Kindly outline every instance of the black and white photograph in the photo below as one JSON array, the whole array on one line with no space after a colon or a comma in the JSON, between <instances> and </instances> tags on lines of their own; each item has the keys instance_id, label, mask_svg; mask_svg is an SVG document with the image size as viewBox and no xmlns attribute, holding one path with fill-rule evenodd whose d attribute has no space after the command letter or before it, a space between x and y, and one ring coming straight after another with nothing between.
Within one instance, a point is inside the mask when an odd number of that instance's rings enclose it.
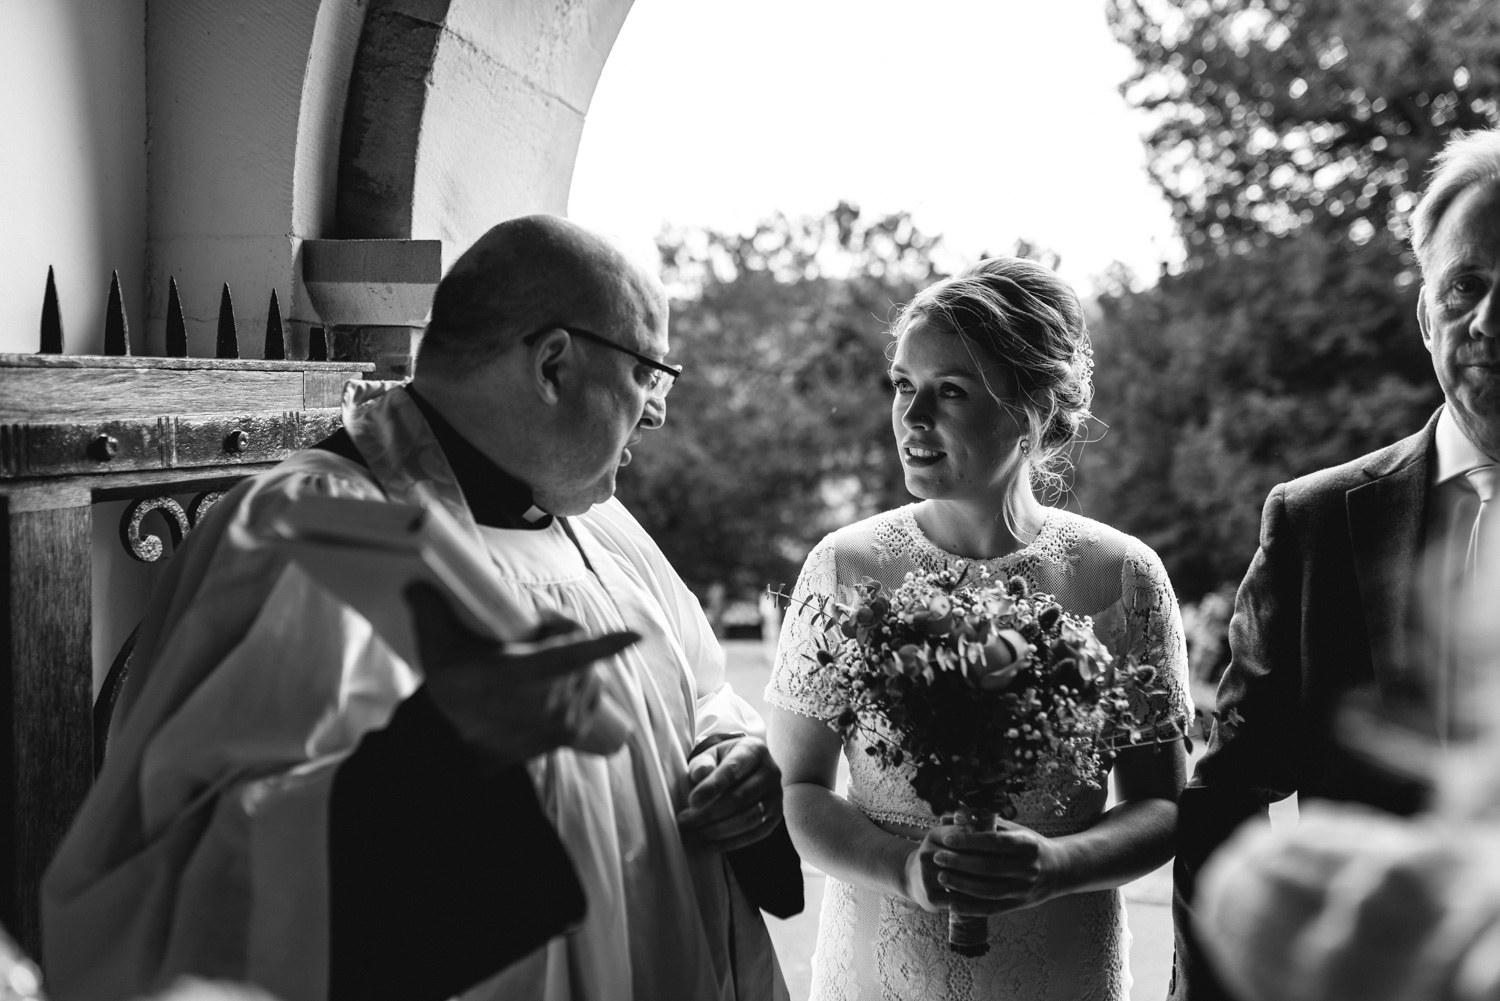
<instances>
[{"instance_id":1,"label":"black and white photograph","mask_svg":"<svg viewBox=\"0 0 1500 1001\"><path fill-rule=\"evenodd\" d=\"M1484 0L76 0L3 0L0 300L0 1001L1500 1001L1500 4Z\"/></svg>"}]
</instances>

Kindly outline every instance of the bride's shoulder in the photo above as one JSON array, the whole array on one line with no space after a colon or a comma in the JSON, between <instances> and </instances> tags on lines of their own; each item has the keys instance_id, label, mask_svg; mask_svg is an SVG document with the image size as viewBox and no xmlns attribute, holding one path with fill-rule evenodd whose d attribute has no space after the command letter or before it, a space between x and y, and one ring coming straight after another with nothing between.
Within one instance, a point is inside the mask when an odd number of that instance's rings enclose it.
<instances>
[{"instance_id":1,"label":"bride's shoulder","mask_svg":"<svg viewBox=\"0 0 1500 1001\"><path fill-rule=\"evenodd\" d=\"M808 564L824 562L837 566L841 578L853 574L868 574L895 555L909 551L914 541L912 504L882 512L833 530L827 534L813 547L807 559Z\"/></svg>"},{"instance_id":2,"label":"bride's shoulder","mask_svg":"<svg viewBox=\"0 0 1500 1001\"><path fill-rule=\"evenodd\" d=\"M1071 511L1055 508L1050 510L1041 541L1045 545L1047 535L1053 535L1052 545L1071 551L1072 558L1119 568L1122 573L1153 574L1161 570L1161 561L1153 549L1136 537L1105 523Z\"/></svg>"},{"instance_id":3,"label":"bride's shoulder","mask_svg":"<svg viewBox=\"0 0 1500 1001\"><path fill-rule=\"evenodd\" d=\"M823 542L842 545L861 542L893 531L905 532L912 518L912 511L916 505L910 504L881 512L833 530L825 536Z\"/></svg>"},{"instance_id":4,"label":"bride's shoulder","mask_svg":"<svg viewBox=\"0 0 1500 1001\"><path fill-rule=\"evenodd\" d=\"M820 544L836 551L843 558L889 549L893 547L901 548L915 536L913 514L916 504L910 504L882 512L836 529L825 536Z\"/></svg>"}]
</instances>

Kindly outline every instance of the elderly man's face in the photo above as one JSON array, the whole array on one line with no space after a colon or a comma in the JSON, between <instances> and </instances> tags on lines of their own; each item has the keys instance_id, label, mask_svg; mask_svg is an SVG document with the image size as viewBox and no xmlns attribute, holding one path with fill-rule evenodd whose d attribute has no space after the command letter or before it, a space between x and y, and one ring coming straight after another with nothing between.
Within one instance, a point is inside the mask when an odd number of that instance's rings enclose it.
<instances>
[{"instance_id":1,"label":"elderly man's face","mask_svg":"<svg viewBox=\"0 0 1500 1001\"><path fill-rule=\"evenodd\" d=\"M1493 456L1500 457L1500 185L1490 184L1469 188L1454 201L1435 230L1424 255L1424 282L1418 313L1423 336L1448 405L1460 426L1477 446Z\"/></svg>"},{"instance_id":2,"label":"elderly man's face","mask_svg":"<svg viewBox=\"0 0 1500 1001\"><path fill-rule=\"evenodd\" d=\"M655 371L624 352L581 338L574 338L573 345L587 361L587 379L568 410L569 442L559 464L566 467L559 486L572 495L547 509L560 513L584 510L613 496L618 469L632 460L629 449L639 441L643 431L660 427L665 420L665 401L648 390ZM668 350L666 301L655 284L642 278L627 312L628 322L599 323L586 329L652 359L663 360Z\"/></svg>"}]
</instances>

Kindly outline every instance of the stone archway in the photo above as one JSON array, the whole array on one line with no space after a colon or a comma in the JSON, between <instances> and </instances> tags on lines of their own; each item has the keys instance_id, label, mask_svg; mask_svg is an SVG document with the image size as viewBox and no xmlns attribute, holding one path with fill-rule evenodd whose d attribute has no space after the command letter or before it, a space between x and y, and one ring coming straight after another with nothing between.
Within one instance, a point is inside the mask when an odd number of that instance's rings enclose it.
<instances>
[{"instance_id":1,"label":"stone archway","mask_svg":"<svg viewBox=\"0 0 1500 1001\"><path fill-rule=\"evenodd\" d=\"M375 0L365 16L350 74L337 165L333 239L306 247L298 273L328 334L332 357L374 362L380 375L396 379L408 374L430 294L442 267L497 221L538 210L564 214L585 114L604 63L632 0L535 0L503 6L484 0ZM356 244L358 240L407 241L407 246ZM381 299L396 308L372 309Z\"/></svg>"},{"instance_id":2,"label":"stone archway","mask_svg":"<svg viewBox=\"0 0 1500 1001\"><path fill-rule=\"evenodd\" d=\"M148 219L148 349L160 354L168 277L179 280L193 354L211 353L219 282L230 282L247 354L257 355L269 292L278 289L294 342L320 321L301 278L300 249L304 239L440 239L447 259L495 222L530 211L565 212L576 150L594 88L632 0L318 0L248 7L234 0L160 0L147 5Z\"/></svg>"},{"instance_id":3,"label":"stone archway","mask_svg":"<svg viewBox=\"0 0 1500 1001\"><path fill-rule=\"evenodd\" d=\"M501 5L485 0L375 0L367 14L351 74L339 156L336 231L337 238L440 239L447 255L464 247L498 220L533 211L564 212L583 121L602 68L632 0L537 0Z\"/></svg>"}]
</instances>

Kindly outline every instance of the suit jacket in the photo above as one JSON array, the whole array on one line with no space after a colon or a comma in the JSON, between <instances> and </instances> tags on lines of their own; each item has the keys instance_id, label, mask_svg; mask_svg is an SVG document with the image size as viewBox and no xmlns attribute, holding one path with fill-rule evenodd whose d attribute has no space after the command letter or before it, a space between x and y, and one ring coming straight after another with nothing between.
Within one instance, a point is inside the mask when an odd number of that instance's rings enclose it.
<instances>
[{"instance_id":1,"label":"suit jacket","mask_svg":"<svg viewBox=\"0 0 1500 1001\"><path fill-rule=\"evenodd\" d=\"M1174 870L1174 920L1177 946L1170 997L1176 1001L1219 1001L1230 997L1205 966L1192 934L1190 905L1196 872L1209 855L1247 818L1266 815L1268 803L1291 795L1363 802L1405 815L1420 808L1426 792L1420 782L1398 778L1339 745L1333 734L1333 713L1352 695L1362 695L1389 719L1431 725L1409 639L1437 417L1436 413L1419 433L1354 461L1276 486L1264 504L1259 548L1239 589L1229 631L1231 660L1218 689L1219 722L1180 802L1178 852Z\"/></svg>"}]
</instances>

